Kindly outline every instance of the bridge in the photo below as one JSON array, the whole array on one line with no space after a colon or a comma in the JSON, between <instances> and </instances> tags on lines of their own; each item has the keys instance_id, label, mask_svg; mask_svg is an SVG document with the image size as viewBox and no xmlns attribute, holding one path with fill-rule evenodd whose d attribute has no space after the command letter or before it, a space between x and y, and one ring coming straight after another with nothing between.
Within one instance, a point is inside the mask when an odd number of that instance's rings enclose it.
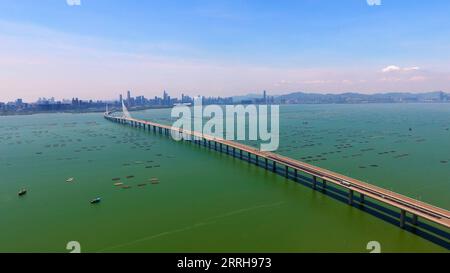
<instances>
[{"instance_id":1,"label":"bridge","mask_svg":"<svg viewBox=\"0 0 450 273\"><path fill-rule=\"evenodd\" d=\"M243 144L194 131L187 130L144 120L132 118L124 106L124 116L114 116L112 112L106 112L104 116L107 120L121 124L125 124L164 135L169 136L176 133L182 139L214 150L223 153L254 163L258 166L283 175L288 178L298 182L300 175L308 175L311 179L311 187L315 190L320 190L324 191L331 185L345 191L348 204L353 205L357 202L359 206L364 206L366 198L374 200L386 206L389 206L399 211L399 226L404 229L407 221L414 226L419 225L419 217L425 219L442 227L447 230L450 228L450 212L446 210L383 188L325 169L270 152L265 152Z\"/></svg>"}]
</instances>

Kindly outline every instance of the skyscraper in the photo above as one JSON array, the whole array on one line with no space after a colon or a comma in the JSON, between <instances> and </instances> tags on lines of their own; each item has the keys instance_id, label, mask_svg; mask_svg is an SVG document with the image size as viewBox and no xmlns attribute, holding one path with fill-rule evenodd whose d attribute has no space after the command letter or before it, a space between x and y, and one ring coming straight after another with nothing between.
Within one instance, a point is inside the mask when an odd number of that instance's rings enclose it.
<instances>
[{"instance_id":1,"label":"skyscraper","mask_svg":"<svg viewBox=\"0 0 450 273\"><path fill-rule=\"evenodd\" d=\"M163 95L163 104L167 105L168 103L169 105L169 100L170 100L167 92L164 90Z\"/></svg>"},{"instance_id":2,"label":"skyscraper","mask_svg":"<svg viewBox=\"0 0 450 273\"><path fill-rule=\"evenodd\" d=\"M122 103L123 99L123 97L121 93L119 96L119 102Z\"/></svg>"},{"instance_id":3,"label":"skyscraper","mask_svg":"<svg viewBox=\"0 0 450 273\"><path fill-rule=\"evenodd\" d=\"M127 93L127 102L130 103L131 101L131 91L128 90Z\"/></svg>"}]
</instances>

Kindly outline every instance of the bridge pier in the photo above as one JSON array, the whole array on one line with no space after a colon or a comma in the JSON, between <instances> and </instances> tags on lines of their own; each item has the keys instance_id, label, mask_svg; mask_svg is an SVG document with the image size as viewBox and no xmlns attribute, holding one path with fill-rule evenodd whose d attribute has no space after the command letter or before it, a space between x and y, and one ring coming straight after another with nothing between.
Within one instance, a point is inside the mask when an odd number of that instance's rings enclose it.
<instances>
[{"instance_id":1,"label":"bridge pier","mask_svg":"<svg viewBox=\"0 0 450 273\"><path fill-rule=\"evenodd\" d=\"M296 169L294 169L294 179L297 183L298 179L298 170Z\"/></svg>"},{"instance_id":2,"label":"bridge pier","mask_svg":"<svg viewBox=\"0 0 450 273\"><path fill-rule=\"evenodd\" d=\"M286 164L285 169L285 174L286 178L289 178L289 168Z\"/></svg>"},{"instance_id":3,"label":"bridge pier","mask_svg":"<svg viewBox=\"0 0 450 273\"><path fill-rule=\"evenodd\" d=\"M326 191L327 186L327 182L324 178L323 180L322 185L322 190L325 191Z\"/></svg>"},{"instance_id":4,"label":"bridge pier","mask_svg":"<svg viewBox=\"0 0 450 273\"><path fill-rule=\"evenodd\" d=\"M255 162L256 166L259 166L259 156L257 155L255 155Z\"/></svg>"},{"instance_id":5,"label":"bridge pier","mask_svg":"<svg viewBox=\"0 0 450 273\"><path fill-rule=\"evenodd\" d=\"M353 190L349 190L349 194L348 201L349 205L353 205L354 193L354 191Z\"/></svg>"},{"instance_id":6,"label":"bridge pier","mask_svg":"<svg viewBox=\"0 0 450 273\"><path fill-rule=\"evenodd\" d=\"M412 216L412 223L413 225L417 225L418 223L418 216L414 214Z\"/></svg>"},{"instance_id":7,"label":"bridge pier","mask_svg":"<svg viewBox=\"0 0 450 273\"><path fill-rule=\"evenodd\" d=\"M401 210L400 215L400 228L402 228L402 230L405 226L406 211L405 210Z\"/></svg>"},{"instance_id":8,"label":"bridge pier","mask_svg":"<svg viewBox=\"0 0 450 273\"><path fill-rule=\"evenodd\" d=\"M243 157L243 152L244 151L240 150L240 158L242 161Z\"/></svg>"},{"instance_id":9,"label":"bridge pier","mask_svg":"<svg viewBox=\"0 0 450 273\"><path fill-rule=\"evenodd\" d=\"M365 200L365 195L361 193L360 194L360 203L363 204L364 204Z\"/></svg>"},{"instance_id":10,"label":"bridge pier","mask_svg":"<svg viewBox=\"0 0 450 273\"><path fill-rule=\"evenodd\" d=\"M276 173L276 167L277 169L276 164L276 163L277 162L273 161L273 167L272 165L273 169L273 172Z\"/></svg>"},{"instance_id":11,"label":"bridge pier","mask_svg":"<svg viewBox=\"0 0 450 273\"><path fill-rule=\"evenodd\" d=\"M268 160L269 159L265 158L265 168L267 171L268 167Z\"/></svg>"},{"instance_id":12,"label":"bridge pier","mask_svg":"<svg viewBox=\"0 0 450 273\"><path fill-rule=\"evenodd\" d=\"M317 186L317 177L315 176L313 176L313 189L316 190Z\"/></svg>"}]
</instances>

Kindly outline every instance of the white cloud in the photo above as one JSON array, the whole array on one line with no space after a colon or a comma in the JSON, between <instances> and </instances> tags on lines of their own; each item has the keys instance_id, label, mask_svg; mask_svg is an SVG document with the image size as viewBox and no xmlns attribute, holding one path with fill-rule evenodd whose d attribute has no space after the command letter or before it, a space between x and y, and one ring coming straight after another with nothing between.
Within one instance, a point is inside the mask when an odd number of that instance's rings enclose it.
<instances>
[{"instance_id":1,"label":"white cloud","mask_svg":"<svg viewBox=\"0 0 450 273\"><path fill-rule=\"evenodd\" d=\"M416 66L412 67L407 67L402 70L406 71L416 71L420 70L420 67Z\"/></svg>"},{"instance_id":2,"label":"white cloud","mask_svg":"<svg viewBox=\"0 0 450 273\"><path fill-rule=\"evenodd\" d=\"M383 74L384 73L387 73L395 71L397 71L401 70L401 68L397 66L393 65L389 65L391 66L388 66L382 69Z\"/></svg>"},{"instance_id":3,"label":"white cloud","mask_svg":"<svg viewBox=\"0 0 450 273\"><path fill-rule=\"evenodd\" d=\"M421 68L417 66L409 67L401 67L394 65L390 65L382 69L383 74L384 73L399 72L404 72L419 71L420 69Z\"/></svg>"}]
</instances>

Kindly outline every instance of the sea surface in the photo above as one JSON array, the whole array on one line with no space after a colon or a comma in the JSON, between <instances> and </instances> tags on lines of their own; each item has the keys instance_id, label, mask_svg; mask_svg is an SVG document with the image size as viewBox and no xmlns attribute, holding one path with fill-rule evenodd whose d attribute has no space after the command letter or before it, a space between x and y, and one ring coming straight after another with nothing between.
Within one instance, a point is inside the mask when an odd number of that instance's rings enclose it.
<instances>
[{"instance_id":1,"label":"sea surface","mask_svg":"<svg viewBox=\"0 0 450 273\"><path fill-rule=\"evenodd\" d=\"M88 114L47 114L0 117L0 252L70 252L66 248L67 242L78 241L82 252L370 252L365 248L370 241L380 242L382 252L449 252L445 248L393 224L304 186L241 160L184 142L177 142L169 138L107 121L98 113ZM344 174L450 210L450 104L371 104L367 105L287 105L280 108L280 147L278 153ZM170 109L159 109L132 113L135 117L171 124ZM29 190L25 196L19 198L17 194L22 187ZM98 196L103 200L94 206L89 202Z\"/></svg>"}]
</instances>

